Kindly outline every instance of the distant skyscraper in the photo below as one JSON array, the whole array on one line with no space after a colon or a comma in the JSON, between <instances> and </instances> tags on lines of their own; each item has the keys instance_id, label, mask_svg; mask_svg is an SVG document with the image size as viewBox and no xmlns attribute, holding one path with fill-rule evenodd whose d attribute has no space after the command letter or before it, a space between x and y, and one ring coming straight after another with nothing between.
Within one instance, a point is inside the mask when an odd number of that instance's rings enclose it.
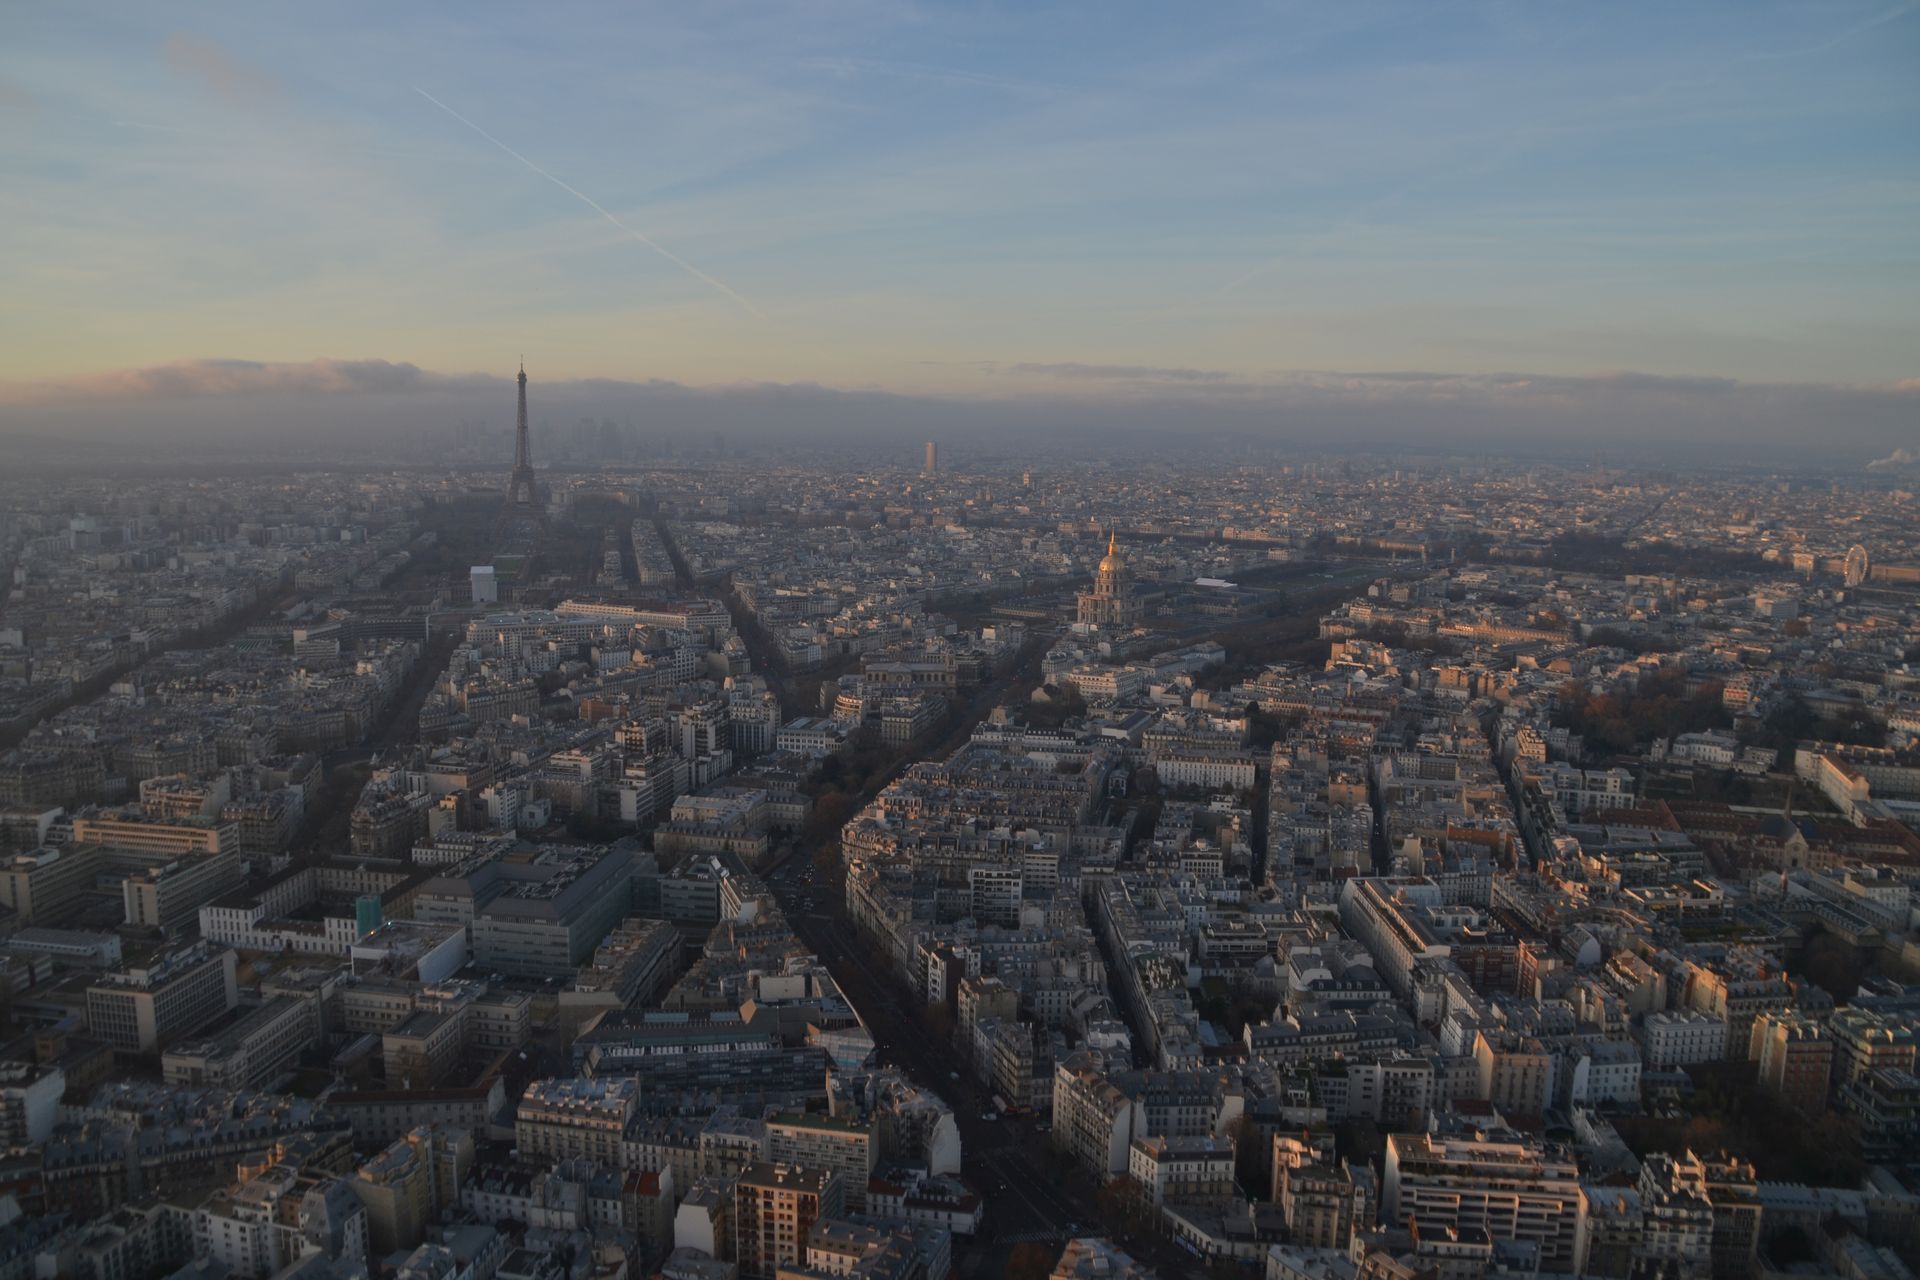
<instances>
[{"instance_id":1,"label":"distant skyscraper","mask_svg":"<svg viewBox=\"0 0 1920 1280\"><path fill-rule=\"evenodd\" d=\"M924 473L931 476L937 472L938 450L937 442L930 440L925 444L925 458Z\"/></svg>"},{"instance_id":2,"label":"distant skyscraper","mask_svg":"<svg viewBox=\"0 0 1920 1280\"><path fill-rule=\"evenodd\" d=\"M527 378L523 363L518 374L518 408L516 434L516 456L507 491L507 502L510 507L531 508L536 504L536 482L531 460L527 400Z\"/></svg>"}]
</instances>

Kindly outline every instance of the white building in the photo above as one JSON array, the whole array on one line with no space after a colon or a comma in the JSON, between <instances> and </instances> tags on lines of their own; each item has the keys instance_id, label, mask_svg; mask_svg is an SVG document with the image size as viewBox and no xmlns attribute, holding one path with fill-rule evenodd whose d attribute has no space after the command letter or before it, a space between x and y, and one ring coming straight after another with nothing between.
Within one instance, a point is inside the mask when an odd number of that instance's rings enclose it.
<instances>
[{"instance_id":1,"label":"white building","mask_svg":"<svg viewBox=\"0 0 1920 1280\"><path fill-rule=\"evenodd\" d=\"M779 750L817 756L825 756L839 750L846 740L847 732L846 726L832 719L821 717L797 717L781 727L776 736L776 745Z\"/></svg>"},{"instance_id":2,"label":"white building","mask_svg":"<svg viewBox=\"0 0 1920 1280\"><path fill-rule=\"evenodd\" d=\"M1662 1070L1705 1062L1719 1061L1725 1056L1728 1030L1727 1021L1722 1017L1701 1010L1675 1010L1648 1013L1642 1028L1642 1041L1645 1064L1648 1069Z\"/></svg>"},{"instance_id":3,"label":"white building","mask_svg":"<svg viewBox=\"0 0 1920 1280\"><path fill-rule=\"evenodd\" d=\"M1381 1218L1390 1226L1404 1226L1411 1218L1426 1226L1474 1227L1486 1231L1495 1241L1512 1240L1537 1244L1542 1272L1578 1273L1582 1267L1581 1245L1585 1235L1586 1203L1575 1159L1532 1139L1509 1133L1476 1138L1401 1133L1387 1137Z\"/></svg>"},{"instance_id":4,"label":"white building","mask_svg":"<svg viewBox=\"0 0 1920 1280\"><path fill-rule=\"evenodd\" d=\"M1554 1054L1555 1073L1554 1092L1561 1105L1572 1107L1638 1104L1640 1099L1641 1055L1631 1042L1586 1036L1578 1038L1566 1051Z\"/></svg>"},{"instance_id":5,"label":"white building","mask_svg":"<svg viewBox=\"0 0 1920 1280\"><path fill-rule=\"evenodd\" d=\"M1257 781L1257 762L1246 752L1174 748L1154 752L1153 766L1163 784L1175 786L1196 786L1211 789L1252 790Z\"/></svg>"},{"instance_id":6,"label":"white building","mask_svg":"<svg viewBox=\"0 0 1920 1280\"><path fill-rule=\"evenodd\" d=\"M1208 1137L1171 1138L1158 1136L1134 1139L1129 1148L1128 1174L1141 1186L1157 1208L1168 1200L1203 1199L1231 1196L1234 1191L1235 1152L1231 1139Z\"/></svg>"},{"instance_id":7,"label":"white building","mask_svg":"<svg viewBox=\"0 0 1920 1280\"><path fill-rule=\"evenodd\" d=\"M61 1068L24 1062L0 1062L0 1143L17 1148L44 1142L52 1132L66 1084Z\"/></svg>"}]
</instances>

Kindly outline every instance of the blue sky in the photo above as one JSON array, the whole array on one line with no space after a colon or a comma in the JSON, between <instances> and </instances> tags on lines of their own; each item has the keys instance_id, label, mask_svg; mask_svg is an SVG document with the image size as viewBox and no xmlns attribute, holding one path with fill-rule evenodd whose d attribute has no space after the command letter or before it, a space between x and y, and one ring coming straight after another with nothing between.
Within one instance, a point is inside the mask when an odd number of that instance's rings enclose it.
<instances>
[{"instance_id":1,"label":"blue sky","mask_svg":"<svg viewBox=\"0 0 1920 1280\"><path fill-rule=\"evenodd\" d=\"M0 384L73 384L112 371L204 360L389 359L446 372L507 370L520 353L544 377L726 383L764 379L938 394L1125 394L1142 384L1256 383L1337 372L1711 375L1740 381L1895 387L1920 373L1920 7L1908 2L937 5L844 0L799 4L87 4L15 5L0 56ZM677 264L481 136L482 129L687 264Z\"/></svg>"}]
</instances>

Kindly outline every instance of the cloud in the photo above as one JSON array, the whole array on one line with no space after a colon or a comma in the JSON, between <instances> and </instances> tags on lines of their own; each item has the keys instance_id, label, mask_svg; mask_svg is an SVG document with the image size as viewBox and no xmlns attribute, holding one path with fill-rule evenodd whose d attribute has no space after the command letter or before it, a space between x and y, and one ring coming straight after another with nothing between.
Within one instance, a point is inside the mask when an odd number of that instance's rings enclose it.
<instances>
[{"instance_id":1,"label":"cloud","mask_svg":"<svg viewBox=\"0 0 1920 1280\"><path fill-rule=\"evenodd\" d=\"M1765 463L1881 456L1882 467L1910 459L1920 380L1892 385L1772 384L1625 371L1585 376L1508 371L1465 374L1415 370L1234 372L1125 364L955 361L949 367L977 371L971 390L932 394L766 382L693 386L665 380L533 379L535 432L583 418L628 423L663 451L718 432L773 448L850 447L883 454L936 436L956 447L1026 457L1144 456L1211 448L1631 458ZM82 446L103 439L280 461L307 456L421 461L443 459L443 432L466 422L511 423L514 397L510 375L437 373L406 362L367 359L294 362L199 360L43 382L0 384L0 445L30 460L46 453L23 442L29 433Z\"/></svg>"},{"instance_id":2,"label":"cloud","mask_svg":"<svg viewBox=\"0 0 1920 1280\"><path fill-rule=\"evenodd\" d=\"M279 84L271 75L238 59L216 43L177 31L168 37L165 46L166 60L177 69L198 77L217 94L237 106L255 108L276 97L279 91Z\"/></svg>"},{"instance_id":3,"label":"cloud","mask_svg":"<svg viewBox=\"0 0 1920 1280\"><path fill-rule=\"evenodd\" d=\"M322 359L294 364L220 359L180 361L165 365L105 372L54 381L0 384L0 403L25 404L183 399L238 396L295 394L300 395L401 391L458 381L402 361Z\"/></svg>"},{"instance_id":4,"label":"cloud","mask_svg":"<svg viewBox=\"0 0 1920 1280\"><path fill-rule=\"evenodd\" d=\"M1725 377L1657 375L1630 371L1607 372L1588 375L1554 375L1522 372L1446 373L1423 371L1376 371L1354 372L1310 371L1277 375L1280 384L1309 390L1382 395L1403 398L1410 394L1452 398L1463 395L1602 398L1643 395L1687 396L1704 401L1717 397L1758 394L1772 396L1795 391L1793 384L1744 383ZM1830 384L1803 384L1798 390L1836 391Z\"/></svg>"},{"instance_id":5,"label":"cloud","mask_svg":"<svg viewBox=\"0 0 1920 1280\"><path fill-rule=\"evenodd\" d=\"M1227 371L1176 367L1066 362L1049 363L1021 362L1008 365L990 365L996 370L1017 374L1062 378L1101 380L1191 382L1225 381L1237 376Z\"/></svg>"},{"instance_id":6,"label":"cloud","mask_svg":"<svg viewBox=\"0 0 1920 1280\"><path fill-rule=\"evenodd\" d=\"M1869 470L1892 468L1920 464L1920 452L1902 447L1894 449L1888 456L1871 461L1868 465Z\"/></svg>"}]
</instances>

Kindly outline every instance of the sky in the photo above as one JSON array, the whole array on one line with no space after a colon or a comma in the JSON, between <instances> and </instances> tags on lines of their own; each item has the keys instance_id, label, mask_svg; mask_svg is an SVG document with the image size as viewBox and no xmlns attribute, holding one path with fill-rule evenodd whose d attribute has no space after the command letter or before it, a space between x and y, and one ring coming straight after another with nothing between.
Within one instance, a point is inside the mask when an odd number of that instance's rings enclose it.
<instances>
[{"instance_id":1,"label":"sky","mask_svg":"<svg viewBox=\"0 0 1920 1280\"><path fill-rule=\"evenodd\" d=\"M671 385L729 395L772 384L888 398L888 414L991 402L1040 430L1060 412L1171 424L1190 412L1252 426L1362 408L1412 437L1483 409L1523 435L1656 441L1691 430L1700 442L1809 440L1866 455L1920 442L1920 3L1876 0L1619 3L925 4L875 0L675 4L63 3L12 7L0 71L0 431L122 419L180 401L403 394L510 375L519 358L545 386Z\"/></svg>"}]
</instances>

